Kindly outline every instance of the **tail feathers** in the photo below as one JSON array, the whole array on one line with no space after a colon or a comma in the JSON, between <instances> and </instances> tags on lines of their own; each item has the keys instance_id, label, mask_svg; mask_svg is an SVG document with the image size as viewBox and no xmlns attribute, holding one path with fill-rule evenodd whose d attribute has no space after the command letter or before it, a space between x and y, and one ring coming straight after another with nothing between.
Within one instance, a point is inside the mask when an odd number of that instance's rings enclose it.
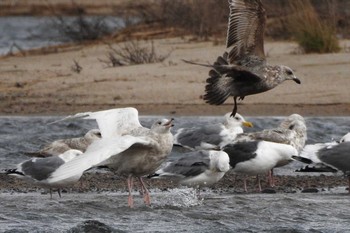
<instances>
[{"instance_id":1,"label":"tail feathers","mask_svg":"<svg viewBox=\"0 0 350 233\"><path fill-rule=\"evenodd\" d=\"M35 157L44 158L52 156L52 155L49 154L41 151L33 152L29 152L26 151L22 153L25 154L27 156L31 157Z\"/></svg>"},{"instance_id":2,"label":"tail feathers","mask_svg":"<svg viewBox=\"0 0 350 233\"><path fill-rule=\"evenodd\" d=\"M216 61L215 61L213 66L216 67L216 66L229 65L227 61L227 60L228 55L226 51L223 55L218 57Z\"/></svg>"},{"instance_id":3,"label":"tail feathers","mask_svg":"<svg viewBox=\"0 0 350 233\"><path fill-rule=\"evenodd\" d=\"M231 95L230 85L227 85L227 78L222 78L220 74L219 76L214 70L209 71L209 75L211 75L207 80L207 84L205 88L206 95L205 93L204 98L204 100L208 103L214 105L219 105L225 102L227 98Z\"/></svg>"},{"instance_id":4,"label":"tail feathers","mask_svg":"<svg viewBox=\"0 0 350 233\"><path fill-rule=\"evenodd\" d=\"M332 168L328 166L320 166L314 165L316 166L312 166L306 165L308 166L303 167L294 171L299 172L337 172L337 170Z\"/></svg>"},{"instance_id":5,"label":"tail feathers","mask_svg":"<svg viewBox=\"0 0 350 233\"><path fill-rule=\"evenodd\" d=\"M147 178L152 179L158 178L161 176L157 173L153 173L153 174L148 175Z\"/></svg>"},{"instance_id":6,"label":"tail feathers","mask_svg":"<svg viewBox=\"0 0 350 233\"><path fill-rule=\"evenodd\" d=\"M14 175L21 176L25 176L25 174L21 172L16 169L6 169L5 172L6 175Z\"/></svg>"},{"instance_id":7,"label":"tail feathers","mask_svg":"<svg viewBox=\"0 0 350 233\"><path fill-rule=\"evenodd\" d=\"M293 155L292 158L293 159L304 163L309 164L313 163L314 162L310 159L304 157L298 156Z\"/></svg>"}]
</instances>

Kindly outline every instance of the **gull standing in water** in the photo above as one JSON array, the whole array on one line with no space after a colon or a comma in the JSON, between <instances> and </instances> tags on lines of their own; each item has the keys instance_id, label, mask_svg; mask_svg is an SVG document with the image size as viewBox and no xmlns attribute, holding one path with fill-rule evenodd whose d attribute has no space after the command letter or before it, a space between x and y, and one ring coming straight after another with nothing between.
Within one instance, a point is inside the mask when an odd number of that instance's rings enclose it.
<instances>
[{"instance_id":1,"label":"gull standing in water","mask_svg":"<svg viewBox=\"0 0 350 233\"><path fill-rule=\"evenodd\" d=\"M150 204L150 195L141 177L147 175L154 173L155 171L167 157L170 153L173 145L173 137L169 129L173 126L173 119L169 120L164 119L156 121L150 129L141 126L138 117L138 111L134 108L121 108L95 112L79 113L73 116L70 116L64 119L76 118L91 119L96 119L102 135L101 139L94 142L89 146L84 154L76 158L65 164L55 171L50 177L53 181L68 179L72 176L79 174L92 167L99 166L106 166L118 174L127 176L128 190L129 190L128 205L133 208L133 198L131 193L133 184L133 177L137 177L140 182L145 204Z\"/></svg>"},{"instance_id":2,"label":"gull standing in water","mask_svg":"<svg viewBox=\"0 0 350 233\"><path fill-rule=\"evenodd\" d=\"M275 129L266 129L262 131L256 132L239 134L234 142L223 147L223 150L230 156L230 163L234 172L249 175L258 175L272 170L273 168L283 166L293 161L292 156L297 156L305 144L307 137L306 126L304 118L298 114L293 114L288 117ZM274 184L272 173L269 182L272 187ZM261 189L260 180L258 176L259 191ZM246 192L246 180L244 180L244 186Z\"/></svg>"},{"instance_id":3,"label":"gull standing in water","mask_svg":"<svg viewBox=\"0 0 350 233\"><path fill-rule=\"evenodd\" d=\"M245 96L261 93L272 89L287 80L292 80L299 84L302 82L294 75L293 69L283 65L271 65L267 64L264 50L264 32L266 21L266 13L260 0L229 0L229 6L230 10L226 43L227 48L232 48L229 52L225 52L223 56L219 56L213 65L202 64L186 61L185 62L209 67L212 68L209 72L209 76L205 90L204 100L208 103L214 105L220 105L224 103L230 95L234 100L234 106L231 115L235 116L237 109L237 98L243 100Z\"/></svg>"},{"instance_id":4,"label":"gull standing in water","mask_svg":"<svg viewBox=\"0 0 350 233\"><path fill-rule=\"evenodd\" d=\"M224 117L225 119L223 123L201 125L197 127L185 128L180 128L174 136L174 144L183 146L192 149L200 150L201 149L215 149L219 148L228 143L233 142L237 135L238 134L243 133L243 126L248 127L253 127L252 123L247 121L238 113L233 117L230 116L230 113L226 113Z\"/></svg>"},{"instance_id":5,"label":"gull standing in water","mask_svg":"<svg viewBox=\"0 0 350 233\"><path fill-rule=\"evenodd\" d=\"M197 188L209 186L214 184L220 180L230 168L229 157L226 153L222 151L210 150L202 150L200 151L196 151L185 153L178 159L174 161L165 163L165 166L155 172L153 175L149 176L151 178L165 178L175 180L179 182L179 184L191 187Z\"/></svg>"},{"instance_id":6,"label":"gull standing in water","mask_svg":"<svg viewBox=\"0 0 350 233\"><path fill-rule=\"evenodd\" d=\"M59 196L61 197L60 189L67 186L75 183L81 178L82 172L63 180L58 179L52 180L51 175L64 164L68 162L82 154L82 152L78 150L71 149L59 155L45 158L33 158L29 160L23 162L17 165L17 168L11 169L6 170L6 174L17 177L24 180L40 186L45 187L50 189L50 195L52 199L52 189L57 187Z\"/></svg>"}]
</instances>

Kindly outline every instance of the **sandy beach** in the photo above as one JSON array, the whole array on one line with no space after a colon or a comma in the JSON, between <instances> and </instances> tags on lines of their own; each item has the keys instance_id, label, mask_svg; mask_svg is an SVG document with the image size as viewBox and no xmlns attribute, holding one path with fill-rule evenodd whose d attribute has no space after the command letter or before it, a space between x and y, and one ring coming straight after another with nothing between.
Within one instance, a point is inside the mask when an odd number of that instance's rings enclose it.
<instances>
[{"instance_id":1,"label":"sandy beach","mask_svg":"<svg viewBox=\"0 0 350 233\"><path fill-rule=\"evenodd\" d=\"M100 60L106 61L110 48L104 43L57 47L55 52L38 54L38 53L19 54L0 58L0 115L63 115L83 111L93 111L103 109L133 106L139 109L141 115L221 115L231 110L233 101L231 97L223 106L213 106L205 103L202 97L208 75L209 68L183 63L182 59L205 63L212 63L225 49L223 44L216 45L212 42L192 42L189 37L177 38L155 39L141 42L140 46L150 47L153 42L158 55L171 54L166 60L160 63L115 67L110 67ZM342 40L341 44L343 51L336 54L298 54L298 45L292 42L265 42L265 49L268 62L272 64L284 64L294 69L296 74L301 81L301 85L291 82L286 82L272 90L258 95L248 96L240 103L239 112L244 115L288 115L294 113L298 113L304 116L343 116L350 115L350 93L348 89L350 85L349 72L350 67L349 40ZM83 69L79 74L71 69L75 59ZM116 43L111 46L117 47Z\"/></svg>"}]
</instances>

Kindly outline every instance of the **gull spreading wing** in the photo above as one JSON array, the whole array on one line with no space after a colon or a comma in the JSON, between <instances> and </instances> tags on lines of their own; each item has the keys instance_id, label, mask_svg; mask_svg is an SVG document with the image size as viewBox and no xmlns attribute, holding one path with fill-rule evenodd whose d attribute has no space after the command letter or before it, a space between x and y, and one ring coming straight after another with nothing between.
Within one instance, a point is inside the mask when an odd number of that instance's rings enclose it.
<instances>
[{"instance_id":1,"label":"gull spreading wing","mask_svg":"<svg viewBox=\"0 0 350 233\"><path fill-rule=\"evenodd\" d=\"M104 138L108 137L119 136L129 132L135 128L141 127L138 117L138 110L131 107L125 108L119 108L106 110L102 111L92 112L88 112L78 113L74 115L65 117L65 118L59 121L74 119L95 119L101 132L102 137Z\"/></svg>"},{"instance_id":2,"label":"gull spreading wing","mask_svg":"<svg viewBox=\"0 0 350 233\"><path fill-rule=\"evenodd\" d=\"M112 156L116 156L129 148L134 145L139 144L146 146L150 146L155 143L152 139L144 137L136 137L127 135L111 138L103 138L91 144L87 149L85 153L75 158L68 162L63 165L53 173L51 174L50 178L50 182L62 181L63 180L68 179L73 176L76 176L93 167L99 165L103 165L105 161L112 157Z\"/></svg>"},{"instance_id":3,"label":"gull spreading wing","mask_svg":"<svg viewBox=\"0 0 350 233\"><path fill-rule=\"evenodd\" d=\"M265 11L260 0L229 0L230 13L229 18L228 26L227 39L226 44L227 48L233 46L232 49L229 53L229 59L231 64L234 64L248 56L256 56L264 60L265 60L264 48L263 43L264 43L263 39L266 17Z\"/></svg>"}]
</instances>

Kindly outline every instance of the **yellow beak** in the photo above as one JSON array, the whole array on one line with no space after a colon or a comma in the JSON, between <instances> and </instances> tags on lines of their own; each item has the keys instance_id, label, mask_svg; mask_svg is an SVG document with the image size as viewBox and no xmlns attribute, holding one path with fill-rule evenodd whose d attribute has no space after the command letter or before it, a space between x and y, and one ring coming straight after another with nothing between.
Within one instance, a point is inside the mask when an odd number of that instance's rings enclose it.
<instances>
[{"instance_id":1,"label":"yellow beak","mask_svg":"<svg viewBox=\"0 0 350 233\"><path fill-rule=\"evenodd\" d=\"M248 127L253 127L253 124L251 122L245 121L244 123L243 121L243 126Z\"/></svg>"}]
</instances>

